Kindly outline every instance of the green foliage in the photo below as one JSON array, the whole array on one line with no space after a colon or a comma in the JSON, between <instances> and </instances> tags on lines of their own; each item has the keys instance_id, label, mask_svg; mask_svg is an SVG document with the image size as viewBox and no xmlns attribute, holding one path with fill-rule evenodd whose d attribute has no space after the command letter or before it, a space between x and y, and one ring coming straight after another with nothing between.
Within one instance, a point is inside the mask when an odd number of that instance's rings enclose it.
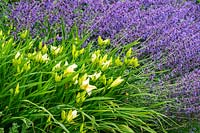
<instances>
[{"instance_id":1,"label":"green foliage","mask_svg":"<svg viewBox=\"0 0 200 133\"><path fill-rule=\"evenodd\" d=\"M168 119L163 115L153 110L160 105L150 101L157 97L149 94L144 83L149 79L143 75L142 76L140 63L130 50L131 45L137 44L138 42L132 43L125 47L110 49L106 48L109 43L96 49L92 42L89 42L85 48L81 48L88 36L79 38L77 28L72 28L72 32L64 39L60 42L55 42L50 45L44 44L42 38L37 38L33 39L29 36L28 31L24 31L18 35L22 38L16 42L8 33L1 32L0 37L0 88L0 112L2 112L0 116L0 128L4 128L8 132L79 132L83 133L88 132L125 132L129 133L140 132L166 132L162 123L167 123Z\"/></svg>"}]
</instances>

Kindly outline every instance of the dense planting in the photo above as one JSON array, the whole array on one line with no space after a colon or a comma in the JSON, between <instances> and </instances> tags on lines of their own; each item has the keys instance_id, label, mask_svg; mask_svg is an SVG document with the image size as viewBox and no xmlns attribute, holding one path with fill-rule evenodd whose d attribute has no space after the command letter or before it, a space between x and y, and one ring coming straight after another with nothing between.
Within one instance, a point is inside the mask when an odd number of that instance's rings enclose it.
<instances>
[{"instance_id":1,"label":"dense planting","mask_svg":"<svg viewBox=\"0 0 200 133\"><path fill-rule=\"evenodd\" d=\"M111 38L113 45L117 47L125 44L139 38L142 42L138 51L138 55L142 57L144 56L151 56L156 63L156 69L161 70L169 69L171 72L164 76L167 79L186 75L195 69L199 70L200 64L200 9L200 5L198 5L194 2L190 1L163 0L156 0L152 1L148 0L132 1L133 0L119 1L120 0L112 1L81 0L70 1L62 0L58 1L46 0L41 2L37 1L33 2L21 2L16 4L12 9L12 13L10 17L14 22L17 28L17 32L25 28L29 28L33 37L40 33L43 37L51 32L59 38L61 29L58 25L64 22L66 25L66 31L69 31L71 26L76 23L82 33L87 32L91 32L92 35L90 39L96 39L99 34L104 38ZM190 81L186 81L189 86ZM196 95L199 99L199 94ZM192 92L195 89L191 89Z\"/></svg>"},{"instance_id":2,"label":"dense planting","mask_svg":"<svg viewBox=\"0 0 200 133\"><path fill-rule=\"evenodd\" d=\"M110 39L102 40L100 36L97 43L101 48L95 49L90 41L86 48L81 48L81 46L87 38L80 38L73 32L68 35L68 40L56 41L52 44L46 45L41 38L32 39L28 36L28 32L24 31L20 33L20 41L14 41L12 36L0 31L0 73L1 77L0 84L1 88L0 93L0 126L2 131L8 132L63 132L79 132L83 133L88 132L138 132L145 131L153 133L157 131L166 131L162 125L162 120L166 116L154 111L154 107L161 107L152 99L157 97L149 94L144 83L148 78L141 74L141 68L138 59L134 57L132 49L126 47L110 50L105 49L110 43ZM122 53L117 52L118 50L125 52L126 56L122 57Z\"/></svg>"}]
</instances>

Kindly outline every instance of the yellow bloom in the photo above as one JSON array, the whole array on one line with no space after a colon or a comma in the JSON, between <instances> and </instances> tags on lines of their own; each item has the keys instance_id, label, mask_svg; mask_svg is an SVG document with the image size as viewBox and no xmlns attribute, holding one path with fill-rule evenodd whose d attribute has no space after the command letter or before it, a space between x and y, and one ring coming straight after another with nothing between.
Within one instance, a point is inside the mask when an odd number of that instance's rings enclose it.
<instances>
[{"instance_id":1,"label":"yellow bloom","mask_svg":"<svg viewBox=\"0 0 200 133\"><path fill-rule=\"evenodd\" d=\"M102 56L99 61L99 64L102 65L102 63L106 62L108 56L109 55L105 54L102 59Z\"/></svg>"},{"instance_id":2,"label":"yellow bloom","mask_svg":"<svg viewBox=\"0 0 200 133\"><path fill-rule=\"evenodd\" d=\"M97 62L98 62L100 55L100 50L95 51L92 55L92 60L91 58L92 63Z\"/></svg>"},{"instance_id":3,"label":"yellow bloom","mask_svg":"<svg viewBox=\"0 0 200 133\"><path fill-rule=\"evenodd\" d=\"M91 94L93 89L97 89L96 86L90 85L89 82L90 79L89 78L85 80L84 80L81 85L80 88L84 90L88 93L89 97Z\"/></svg>"},{"instance_id":4,"label":"yellow bloom","mask_svg":"<svg viewBox=\"0 0 200 133\"><path fill-rule=\"evenodd\" d=\"M76 118L78 115L77 116L77 111L75 109L74 111L70 110L68 113L67 117L67 121L69 122L73 122L71 121Z\"/></svg>"},{"instance_id":5,"label":"yellow bloom","mask_svg":"<svg viewBox=\"0 0 200 133\"><path fill-rule=\"evenodd\" d=\"M79 54L83 54L85 50L83 47L79 52Z\"/></svg>"},{"instance_id":6,"label":"yellow bloom","mask_svg":"<svg viewBox=\"0 0 200 133\"><path fill-rule=\"evenodd\" d=\"M66 75L74 72L75 72L74 69L76 69L78 66L75 64L73 64L69 66L64 70L64 76L68 76Z\"/></svg>"},{"instance_id":7,"label":"yellow bloom","mask_svg":"<svg viewBox=\"0 0 200 133\"><path fill-rule=\"evenodd\" d=\"M20 34L20 36L23 40L24 39L28 36L28 32L30 31L26 30L24 31Z\"/></svg>"},{"instance_id":8,"label":"yellow bloom","mask_svg":"<svg viewBox=\"0 0 200 133\"><path fill-rule=\"evenodd\" d=\"M56 56L57 55L60 53L62 53L63 49L63 46L57 46L59 47L53 46L51 46L51 50L52 54Z\"/></svg>"},{"instance_id":9,"label":"yellow bloom","mask_svg":"<svg viewBox=\"0 0 200 133\"><path fill-rule=\"evenodd\" d=\"M102 65L101 70L104 71L111 65L112 61L112 57L111 56L110 60L107 61L102 63Z\"/></svg>"},{"instance_id":10,"label":"yellow bloom","mask_svg":"<svg viewBox=\"0 0 200 133\"><path fill-rule=\"evenodd\" d=\"M110 44L110 39L103 40L101 36L98 36L98 40L96 41L98 41L98 45L101 46L106 46Z\"/></svg>"},{"instance_id":11,"label":"yellow bloom","mask_svg":"<svg viewBox=\"0 0 200 133\"><path fill-rule=\"evenodd\" d=\"M79 91L76 97L76 103L81 103L85 101L86 97L85 98L86 92L85 91L80 93Z\"/></svg>"},{"instance_id":12,"label":"yellow bloom","mask_svg":"<svg viewBox=\"0 0 200 133\"><path fill-rule=\"evenodd\" d=\"M44 62L48 62L49 60L47 53L46 55L45 53L42 57L42 61Z\"/></svg>"},{"instance_id":13,"label":"yellow bloom","mask_svg":"<svg viewBox=\"0 0 200 133\"><path fill-rule=\"evenodd\" d=\"M40 50L36 55L35 58L36 62L42 62L42 54Z\"/></svg>"},{"instance_id":14,"label":"yellow bloom","mask_svg":"<svg viewBox=\"0 0 200 133\"><path fill-rule=\"evenodd\" d=\"M56 82L60 82L62 79L62 75L57 75L59 74L55 73L55 80Z\"/></svg>"},{"instance_id":15,"label":"yellow bloom","mask_svg":"<svg viewBox=\"0 0 200 133\"><path fill-rule=\"evenodd\" d=\"M131 47L128 51L127 50L126 57L130 57L132 53L132 48Z\"/></svg>"},{"instance_id":16,"label":"yellow bloom","mask_svg":"<svg viewBox=\"0 0 200 133\"><path fill-rule=\"evenodd\" d=\"M134 57L130 59L128 63L130 65L134 67L136 67L140 65L137 58Z\"/></svg>"},{"instance_id":17,"label":"yellow bloom","mask_svg":"<svg viewBox=\"0 0 200 133\"><path fill-rule=\"evenodd\" d=\"M42 48L42 52L45 53L48 51L47 45L45 44Z\"/></svg>"},{"instance_id":18,"label":"yellow bloom","mask_svg":"<svg viewBox=\"0 0 200 133\"><path fill-rule=\"evenodd\" d=\"M53 67L52 70L53 71L60 69L62 61L61 63L61 61Z\"/></svg>"},{"instance_id":19,"label":"yellow bloom","mask_svg":"<svg viewBox=\"0 0 200 133\"><path fill-rule=\"evenodd\" d=\"M78 78L79 74L76 74L72 79L72 81L75 83L73 84L78 84Z\"/></svg>"},{"instance_id":20,"label":"yellow bloom","mask_svg":"<svg viewBox=\"0 0 200 133\"><path fill-rule=\"evenodd\" d=\"M23 67L24 70L27 71L31 69L30 62L31 61L29 61L25 63Z\"/></svg>"},{"instance_id":21,"label":"yellow bloom","mask_svg":"<svg viewBox=\"0 0 200 133\"><path fill-rule=\"evenodd\" d=\"M76 47L73 43L72 48L72 55L75 59L76 51Z\"/></svg>"},{"instance_id":22,"label":"yellow bloom","mask_svg":"<svg viewBox=\"0 0 200 133\"><path fill-rule=\"evenodd\" d=\"M16 55L15 54L15 59L18 59L20 56L21 55L19 51L18 51Z\"/></svg>"},{"instance_id":23,"label":"yellow bloom","mask_svg":"<svg viewBox=\"0 0 200 133\"><path fill-rule=\"evenodd\" d=\"M114 80L112 84L110 86L111 88L114 87L118 86L120 84L125 80L120 78L122 77L120 75L118 78Z\"/></svg>"},{"instance_id":24,"label":"yellow bloom","mask_svg":"<svg viewBox=\"0 0 200 133\"><path fill-rule=\"evenodd\" d=\"M17 85L15 89L15 94L13 95L15 95L19 94L20 90L19 89L19 83L17 83Z\"/></svg>"},{"instance_id":25,"label":"yellow bloom","mask_svg":"<svg viewBox=\"0 0 200 133\"><path fill-rule=\"evenodd\" d=\"M119 55L116 60L115 58L115 64L118 66L122 66L123 64L119 57Z\"/></svg>"},{"instance_id":26,"label":"yellow bloom","mask_svg":"<svg viewBox=\"0 0 200 133\"><path fill-rule=\"evenodd\" d=\"M97 73L96 71L93 75L88 75L88 77L89 77L93 80L91 81L95 81L101 76L101 72Z\"/></svg>"}]
</instances>

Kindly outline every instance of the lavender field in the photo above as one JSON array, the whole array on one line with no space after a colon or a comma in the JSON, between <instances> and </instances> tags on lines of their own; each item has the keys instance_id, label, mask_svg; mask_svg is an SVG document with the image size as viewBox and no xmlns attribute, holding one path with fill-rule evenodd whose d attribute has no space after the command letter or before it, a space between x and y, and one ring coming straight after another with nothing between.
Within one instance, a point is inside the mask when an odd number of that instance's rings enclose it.
<instances>
[{"instance_id":1,"label":"lavender field","mask_svg":"<svg viewBox=\"0 0 200 133\"><path fill-rule=\"evenodd\" d=\"M65 132L70 133L87 133L91 132L98 133L144 133L148 132L153 133L200 133L200 1L196 0L17 0L13 1L5 0L0 0L0 133L50 132L55 133Z\"/></svg>"}]
</instances>

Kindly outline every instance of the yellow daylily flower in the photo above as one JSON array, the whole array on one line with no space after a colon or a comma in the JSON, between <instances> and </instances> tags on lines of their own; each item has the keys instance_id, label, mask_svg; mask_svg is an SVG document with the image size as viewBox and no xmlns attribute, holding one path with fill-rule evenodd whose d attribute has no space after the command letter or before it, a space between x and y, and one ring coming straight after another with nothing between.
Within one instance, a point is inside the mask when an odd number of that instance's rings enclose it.
<instances>
[{"instance_id":1,"label":"yellow daylily flower","mask_svg":"<svg viewBox=\"0 0 200 133\"><path fill-rule=\"evenodd\" d=\"M100 55L100 50L95 51L92 55L92 58L91 59L92 63L98 62Z\"/></svg>"},{"instance_id":2,"label":"yellow daylily flower","mask_svg":"<svg viewBox=\"0 0 200 133\"><path fill-rule=\"evenodd\" d=\"M96 71L93 75L88 75L88 77L89 77L93 80L91 81L95 81L101 76L101 72L97 73Z\"/></svg>"},{"instance_id":3,"label":"yellow daylily flower","mask_svg":"<svg viewBox=\"0 0 200 133\"><path fill-rule=\"evenodd\" d=\"M68 113L67 118L68 123L69 122L73 122L71 121L76 118L78 116L77 113L79 113L75 110L72 111L71 109Z\"/></svg>"},{"instance_id":4,"label":"yellow daylily flower","mask_svg":"<svg viewBox=\"0 0 200 133\"><path fill-rule=\"evenodd\" d=\"M90 79L89 78L85 80L84 80L81 85L80 88L86 91L88 94L90 96L92 92L92 90L97 89L96 86L90 85L89 82Z\"/></svg>"},{"instance_id":5,"label":"yellow daylily flower","mask_svg":"<svg viewBox=\"0 0 200 133\"><path fill-rule=\"evenodd\" d=\"M35 61L38 62L42 62L42 54L40 50L36 55L35 57Z\"/></svg>"},{"instance_id":6,"label":"yellow daylily flower","mask_svg":"<svg viewBox=\"0 0 200 133\"><path fill-rule=\"evenodd\" d=\"M52 70L53 71L60 69L62 61L61 61L53 67Z\"/></svg>"},{"instance_id":7,"label":"yellow daylily flower","mask_svg":"<svg viewBox=\"0 0 200 133\"><path fill-rule=\"evenodd\" d=\"M110 39L103 40L101 36L98 36L98 40L97 38L98 44L100 46L106 46L110 44Z\"/></svg>"},{"instance_id":8,"label":"yellow daylily flower","mask_svg":"<svg viewBox=\"0 0 200 133\"><path fill-rule=\"evenodd\" d=\"M74 72L75 72L74 69L76 69L78 66L75 64L73 64L69 66L64 70L64 76L68 76L66 75Z\"/></svg>"},{"instance_id":9,"label":"yellow daylily flower","mask_svg":"<svg viewBox=\"0 0 200 133\"><path fill-rule=\"evenodd\" d=\"M63 46L57 46L59 47L53 46L51 46L51 50L52 54L56 56L57 55L60 53L62 53L63 49Z\"/></svg>"},{"instance_id":10,"label":"yellow daylily flower","mask_svg":"<svg viewBox=\"0 0 200 133\"><path fill-rule=\"evenodd\" d=\"M134 57L130 59L128 63L130 65L134 67L136 67L140 65L137 58Z\"/></svg>"},{"instance_id":11,"label":"yellow daylily flower","mask_svg":"<svg viewBox=\"0 0 200 133\"><path fill-rule=\"evenodd\" d=\"M49 60L48 54L44 54L42 57L42 61L44 62L48 62Z\"/></svg>"},{"instance_id":12,"label":"yellow daylily flower","mask_svg":"<svg viewBox=\"0 0 200 133\"><path fill-rule=\"evenodd\" d=\"M42 48L42 53L46 53L48 50L46 43Z\"/></svg>"},{"instance_id":13,"label":"yellow daylily flower","mask_svg":"<svg viewBox=\"0 0 200 133\"><path fill-rule=\"evenodd\" d=\"M111 56L110 60L107 61L102 63L102 65L101 70L104 71L112 64L112 58Z\"/></svg>"},{"instance_id":14,"label":"yellow daylily flower","mask_svg":"<svg viewBox=\"0 0 200 133\"><path fill-rule=\"evenodd\" d=\"M118 78L114 80L110 86L112 88L117 86L123 82L125 80L120 78L122 77L120 75Z\"/></svg>"},{"instance_id":15,"label":"yellow daylily flower","mask_svg":"<svg viewBox=\"0 0 200 133\"><path fill-rule=\"evenodd\" d=\"M115 58L115 64L118 66L122 66L123 64L122 60L121 62L119 55L116 60Z\"/></svg>"}]
</instances>

